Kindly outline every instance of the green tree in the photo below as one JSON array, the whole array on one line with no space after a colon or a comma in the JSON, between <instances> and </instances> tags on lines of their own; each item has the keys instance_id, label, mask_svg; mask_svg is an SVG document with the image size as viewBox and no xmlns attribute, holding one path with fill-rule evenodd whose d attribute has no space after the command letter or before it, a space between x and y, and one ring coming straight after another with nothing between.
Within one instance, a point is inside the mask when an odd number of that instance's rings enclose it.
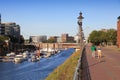
<instances>
[{"instance_id":1,"label":"green tree","mask_svg":"<svg viewBox=\"0 0 120 80\"><path fill-rule=\"evenodd\" d=\"M21 34L20 39L20 44L23 44L24 42L24 38Z\"/></svg>"},{"instance_id":2,"label":"green tree","mask_svg":"<svg viewBox=\"0 0 120 80\"><path fill-rule=\"evenodd\" d=\"M100 42L100 37L99 39L100 33L99 35L98 31L94 30L94 32L93 30L91 34L90 32L90 35L88 39L88 40L96 45L98 45Z\"/></svg>"},{"instance_id":3,"label":"green tree","mask_svg":"<svg viewBox=\"0 0 120 80\"><path fill-rule=\"evenodd\" d=\"M110 29L106 32L102 31L97 31L95 30L91 32L89 37L88 40L96 45L102 44L103 43L107 44L111 43L109 44L114 44L115 46L116 42L117 33L115 29Z\"/></svg>"},{"instance_id":4,"label":"green tree","mask_svg":"<svg viewBox=\"0 0 120 80\"><path fill-rule=\"evenodd\" d=\"M117 40L117 31L114 29L109 29L106 34L106 36L107 44L111 44L115 45Z\"/></svg>"},{"instance_id":5,"label":"green tree","mask_svg":"<svg viewBox=\"0 0 120 80\"><path fill-rule=\"evenodd\" d=\"M52 38L52 37L48 39L47 42L50 43L55 43L56 42L55 38Z\"/></svg>"},{"instance_id":6,"label":"green tree","mask_svg":"<svg viewBox=\"0 0 120 80\"><path fill-rule=\"evenodd\" d=\"M0 36L0 42L4 42L5 40L9 40L9 37L5 36Z\"/></svg>"}]
</instances>

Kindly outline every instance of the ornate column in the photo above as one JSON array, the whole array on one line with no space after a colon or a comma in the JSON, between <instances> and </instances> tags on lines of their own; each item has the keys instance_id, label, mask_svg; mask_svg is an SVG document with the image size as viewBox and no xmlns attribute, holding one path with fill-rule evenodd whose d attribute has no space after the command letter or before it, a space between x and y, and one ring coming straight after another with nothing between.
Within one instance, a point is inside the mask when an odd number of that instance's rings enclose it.
<instances>
[{"instance_id":1,"label":"ornate column","mask_svg":"<svg viewBox=\"0 0 120 80\"><path fill-rule=\"evenodd\" d=\"M82 17L82 12L80 12L80 14L78 18L78 24L79 28L78 33L78 44L81 44L78 46L82 47L83 43L83 34L82 23L82 19L84 19L83 15Z\"/></svg>"}]
</instances>

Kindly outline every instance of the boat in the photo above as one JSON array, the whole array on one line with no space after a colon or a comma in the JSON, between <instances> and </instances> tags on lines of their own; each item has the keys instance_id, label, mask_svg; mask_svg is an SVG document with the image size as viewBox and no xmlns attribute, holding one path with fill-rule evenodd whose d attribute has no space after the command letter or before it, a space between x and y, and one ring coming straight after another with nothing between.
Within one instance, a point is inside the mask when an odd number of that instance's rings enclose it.
<instances>
[{"instance_id":1,"label":"boat","mask_svg":"<svg viewBox=\"0 0 120 80\"><path fill-rule=\"evenodd\" d=\"M19 54L15 56L14 61L16 63L20 63L24 61L23 55Z\"/></svg>"}]
</instances>

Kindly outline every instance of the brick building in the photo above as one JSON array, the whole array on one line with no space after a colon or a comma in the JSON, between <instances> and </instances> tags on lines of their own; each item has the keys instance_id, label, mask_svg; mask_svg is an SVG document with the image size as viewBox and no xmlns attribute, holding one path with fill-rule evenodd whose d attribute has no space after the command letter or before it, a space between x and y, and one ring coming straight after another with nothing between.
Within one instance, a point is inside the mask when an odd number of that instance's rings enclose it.
<instances>
[{"instance_id":1,"label":"brick building","mask_svg":"<svg viewBox=\"0 0 120 80\"><path fill-rule=\"evenodd\" d=\"M62 42L65 43L70 42L74 42L74 37L70 36L67 34L62 34L61 37Z\"/></svg>"},{"instance_id":2,"label":"brick building","mask_svg":"<svg viewBox=\"0 0 120 80\"><path fill-rule=\"evenodd\" d=\"M120 16L118 17L117 26L117 43L119 49L120 47Z\"/></svg>"}]
</instances>

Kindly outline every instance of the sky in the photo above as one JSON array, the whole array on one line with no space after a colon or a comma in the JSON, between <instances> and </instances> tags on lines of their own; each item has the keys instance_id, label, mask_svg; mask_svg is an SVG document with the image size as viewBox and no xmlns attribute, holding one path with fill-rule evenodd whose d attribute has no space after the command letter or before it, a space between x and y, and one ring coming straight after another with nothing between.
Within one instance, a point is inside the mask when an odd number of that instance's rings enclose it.
<instances>
[{"instance_id":1,"label":"sky","mask_svg":"<svg viewBox=\"0 0 120 80\"><path fill-rule=\"evenodd\" d=\"M78 26L77 21L78 21L77 17L78 17L80 12L84 13L82 14L84 18L83 21L83 30L85 37L88 37L90 33L94 30L107 29L113 28L116 29L117 27L117 17L120 16L120 0L0 0L0 13L2 17L2 22L15 22L15 23L20 25L21 31L21 35L23 35L26 39L30 37L28 36L34 36L45 35L49 37L50 36L61 36L62 33L68 33L70 37L71 36L75 36L78 32Z\"/></svg>"}]
</instances>

